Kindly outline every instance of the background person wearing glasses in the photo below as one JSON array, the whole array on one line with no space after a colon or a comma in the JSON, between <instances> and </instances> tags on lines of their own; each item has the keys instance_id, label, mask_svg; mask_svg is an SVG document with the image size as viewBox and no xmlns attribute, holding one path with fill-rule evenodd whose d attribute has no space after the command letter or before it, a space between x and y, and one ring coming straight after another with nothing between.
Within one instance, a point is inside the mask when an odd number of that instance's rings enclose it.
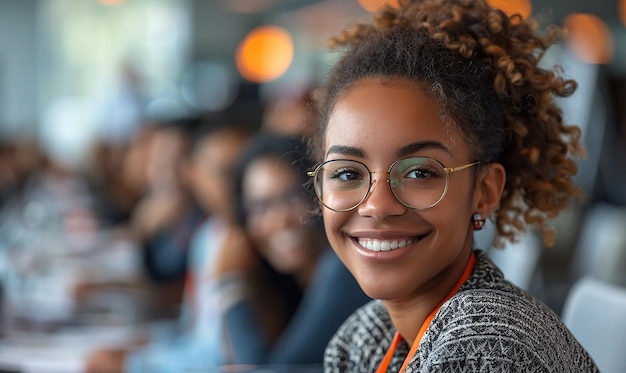
<instances>
[{"instance_id":1,"label":"background person wearing glasses","mask_svg":"<svg viewBox=\"0 0 626 373\"><path fill-rule=\"evenodd\" d=\"M306 144L298 138L262 132L253 139L244 150L235 169L234 187L235 207L240 229L234 229L222 248L216 266L216 271L222 285L231 295L223 304L225 325L225 348L231 351L230 358L225 364L248 364L279 369L286 372L318 372L322 370L324 350L334 333L350 314L371 299L364 294L353 277L329 246L320 220L311 215L315 205L315 198L302 187L307 182L306 171L314 165L307 157Z\"/></svg>"},{"instance_id":2,"label":"background person wearing glasses","mask_svg":"<svg viewBox=\"0 0 626 373\"><path fill-rule=\"evenodd\" d=\"M564 125L560 109L552 102L552 95L569 96L577 85L537 66L538 60L555 35L540 36L526 19L507 17L502 11L491 8L482 0L402 1L399 9L386 8L370 25L358 25L333 39L347 49L325 83L319 104L321 131L316 148L321 163L311 173L330 244L373 301L355 312L339 329L325 351L325 372L377 372L598 371L593 361L552 310L503 278L502 274L484 252L474 248L473 234L491 215L497 227L496 244L518 236L536 223L549 245L554 240L545 223L560 212L578 192L571 180L577 169L571 155L580 149L578 129Z\"/></svg>"}]
</instances>

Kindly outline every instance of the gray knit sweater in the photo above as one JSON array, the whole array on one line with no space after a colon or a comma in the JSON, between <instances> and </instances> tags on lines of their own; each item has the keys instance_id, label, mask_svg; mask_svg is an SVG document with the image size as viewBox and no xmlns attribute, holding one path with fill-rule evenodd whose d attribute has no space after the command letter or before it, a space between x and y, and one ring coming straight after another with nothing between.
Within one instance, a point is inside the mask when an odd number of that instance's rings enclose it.
<instances>
[{"instance_id":1,"label":"gray knit sweater","mask_svg":"<svg viewBox=\"0 0 626 373\"><path fill-rule=\"evenodd\" d=\"M454 296L441 307L421 340L418 350L405 372L599 372L592 359L576 340L553 311L539 301L504 279L503 274L483 251L476 251L477 259L473 273ZM341 327L327 346L324 365L325 372L356 372L371 373L375 372L390 344L396 331L382 302L374 300L357 310ZM408 343L401 341L387 372L398 372L409 349Z\"/></svg>"}]
</instances>

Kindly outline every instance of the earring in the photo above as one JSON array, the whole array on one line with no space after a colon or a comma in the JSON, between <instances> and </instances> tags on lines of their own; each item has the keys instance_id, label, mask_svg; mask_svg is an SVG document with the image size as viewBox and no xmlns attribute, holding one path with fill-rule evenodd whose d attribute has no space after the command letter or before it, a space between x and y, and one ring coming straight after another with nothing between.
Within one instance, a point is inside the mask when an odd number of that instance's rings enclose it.
<instances>
[{"instance_id":1,"label":"earring","mask_svg":"<svg viewBox=\"0 0 626 373\"><path fill-rule=\"evenodd\" d=\"M472 215L472 219L473 229L476 230L480 230L484 227L485 221L485 219L482 219L480 214L479 213L475 213Z\"/></svg>"}]
</instances>

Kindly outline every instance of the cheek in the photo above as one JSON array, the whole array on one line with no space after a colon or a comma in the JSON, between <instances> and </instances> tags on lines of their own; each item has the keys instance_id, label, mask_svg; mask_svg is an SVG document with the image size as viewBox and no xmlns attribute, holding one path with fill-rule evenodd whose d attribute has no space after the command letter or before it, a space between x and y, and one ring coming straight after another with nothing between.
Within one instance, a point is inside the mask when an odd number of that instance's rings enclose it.
<instances>
[{"instance_id":1,"label":"cheek","mask_svg":"<svg viewBox=\"0 0 626 373\"><path fill-rule=\"evenodd\" d=\"M254 217L249 217L247 226L247 230L251 238L256 242L263 242L266 235L266 229L265 225L262 220Z\"/></svg>"},{"instance_id":2,"label":"cheek","mask_svg":"<svg viewBox=\"0 0 626 373\"><path fill-rule=\"evenodd\" d=\"M332 246L336 248L341 236L341 231L349 213L340 213L331 211L327 209L323 208L323 220L325 229L329 242Z\"/></svg>"},{"instance_id":3,"label":"cheek","mask_svg":"<svg viewBox=\"0 0 626 373\"><path fill-rule=\"evenodd\" d=\"M248 221L246 228L248 234L252 242L254 242L256 249L262 256L267 257L267 250L270 234L268 234L268 230L265 224L257 220L256 223L253 219Z\"/></svg>"},{"instance_id":4,"label":"cheek","mask_svg":"<svg viewBox=\"0 0 626 373\"><path fill-rule=\"evenodd\" d=\"M247 229L252 240L260 245L260 250L264 251L273 237L286 227L283 222L278 222L270 215L265 215L249 217Z\"/></svg>"},{"instance_id":5,"label":"cheek","mask_svg":"<svg viewBox=\"0 0 626 373\"><path fill-rule=\"evenodd\" d=\"M445 237L451 238L464 236L471 225L472 205L469 191L465 188L448 189L448 192L443 201L432 209L422 213L422 216L430 222L437 230L441 234Z\"/></svg>"}]
</instances>

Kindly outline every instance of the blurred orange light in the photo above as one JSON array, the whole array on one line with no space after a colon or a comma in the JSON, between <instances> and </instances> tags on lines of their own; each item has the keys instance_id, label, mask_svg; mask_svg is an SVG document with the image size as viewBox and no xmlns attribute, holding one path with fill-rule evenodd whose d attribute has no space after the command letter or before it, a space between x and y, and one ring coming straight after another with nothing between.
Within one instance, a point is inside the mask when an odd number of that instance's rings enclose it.
<instances>
[{"instance_id":1,"label":"blurred orange light","mask_svg":"<svg viewBox=\"0 0 626 373\"><path fill-rule=\"evenodd\" d=\"M398 9L400 7L399 0L358 0L358 1L362 8L369 12L377 12L383 9L384 5L389 5L390 7Z\"/></svg>"},{"instance_id":2,"label":"blurred orange light","mask_svg":"<svg viewBox=\"0 0 626 373\"><path fill-rule=\"evenodd\" d=\"M284 74L290 66L293 59L294 49L292 39L289 33L285 30L276 26L261 26L251 31L238 46L236 53L236 65L241 75L248 80L259 83L273 80Z\"/></svg>"},{"instance_id":3,"label":"blurred orange light","mask_svg":"<svg viewBox=\"0 0 626 373\"><path fill-rule=\"evenodd\" d=\"M619 7L619 16L621 21L626 28L626 0L620 0L618 7Z\"/></svg>"},{"instance_id":4,"label":"blurred orange light","mask_svg":"<svg viewBox=\"0 0 626 373\"><path fill-rule=\"evenodd\" d=\"M532 4L530 0L486 0L491 7L500 9L509 17L515 14L518 14L522 16L522 18L527 19L531 15L532 11Z\"/></svg>"},{"instance_id":5,"label":"blurred orange light","mask_svg":"<svg viewBox=\"0 0 626 373\"><path fill-rule=\"evenodd\" d=\"M564 26L567 31L567 36L568 46L577 57L586 63L599 64L604 64L608 63L612 60L614 52L614 42L609 28L605 22L595 15L578 13L567 16L564 20Z\"/></svg>"},{"instance_id":6,"label":"blurred orange light","mask_svg":"<svg viewBox=\"0 0 626 373\"><path fill-rule=\"evenodd\" d=\"M387 4L396 9L400 7L399 0L387 0Z\"/></svg>"},{"instance_id":7,"label":"blurred orange light","mask_svg":"<svg viewBox=\"0 0 626 373\"><path fill-rule=\"evenodd\" d=\"M366 11L371 12L376 12L382 9L386 3L386 0L358 0L359 3Z\"/></svg>"}]
</instances>

